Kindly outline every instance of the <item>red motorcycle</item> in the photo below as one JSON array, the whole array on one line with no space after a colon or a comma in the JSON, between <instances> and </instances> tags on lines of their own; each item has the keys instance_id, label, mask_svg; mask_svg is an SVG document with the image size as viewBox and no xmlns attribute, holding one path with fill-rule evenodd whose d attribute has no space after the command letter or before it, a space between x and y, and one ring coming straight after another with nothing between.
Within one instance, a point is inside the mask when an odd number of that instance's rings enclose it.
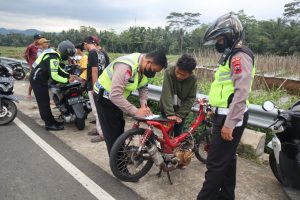
<instances>
[{"instance_id":1,"label":"red motorcycle","mask_svg":"<svg viewBox=\"0 0 300 200\"><path fill-rule=\"evenodd\" d=\"M110 158L110 166L113 173L120 180L128 182L136 182L148 172L154 163L160 170L157 175L160 176L163 171L167 172L168 178L172 185L169 172L173 170L187 166L191 161L194 154L198 160L205 163L211 136L210 123L206 116L206 112L210 111L210 107L206 99L197 99L196 103L199 107L196 118L190 127L180 135L176 137L173 136L173 129L175 122L164 118L134 118L136 121L131 129L122 134L116 141L111 149ZM139 127L141 123L145 124L144 128Z\"/></svg>"}]
</instances>

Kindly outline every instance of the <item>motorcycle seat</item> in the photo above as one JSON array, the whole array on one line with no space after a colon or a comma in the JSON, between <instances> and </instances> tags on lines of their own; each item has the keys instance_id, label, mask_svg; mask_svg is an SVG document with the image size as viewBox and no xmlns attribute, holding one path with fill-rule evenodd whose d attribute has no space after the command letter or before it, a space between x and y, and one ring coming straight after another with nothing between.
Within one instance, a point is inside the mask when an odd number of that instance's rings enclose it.
<instances>
[{"instance_id":1,"label":"motorcycle seat","mask_svg":"<svg viewBox=\"0 0 300 200\"><path fill-rule=\"evenodd\" d=\"M51 89L52 88L56 88L60 90L61 91L63 91L73 87L77 87L82 85L81 84L80 82L72 82L74 83L65 84L67 85L57 84L50 84Z\"/></svg>"}]
</instances>

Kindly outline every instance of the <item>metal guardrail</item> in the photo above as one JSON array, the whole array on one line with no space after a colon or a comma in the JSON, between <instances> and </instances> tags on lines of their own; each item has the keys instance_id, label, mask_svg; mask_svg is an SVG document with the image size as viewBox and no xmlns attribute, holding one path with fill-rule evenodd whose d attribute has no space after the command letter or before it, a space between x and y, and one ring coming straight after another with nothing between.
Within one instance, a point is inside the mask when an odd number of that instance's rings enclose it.
<instances>
[{"instance_id":1,"label":"metal guardrail","mask_svg":"<svg viewBox=\"0 0 300 200\"><path fill-rule=\"evenodd\" d=\"M274 121L277 115L276 111L271 112L267 112L263 110L261 106L252 104L250 104L249 107L249 116L248 125L250 125L261 128L266 128L270 126ZM148 85L149 90L148 99L155 101L159 101L160 99L161 94L162 90L162 87L153 85ZM198 93L196 98L208 98L208 96ZM197 111L198 107L197 106L192 108L192 111ZM133 92L133 95L138 96L138 92L134 91L136 92Z\"/></svg>"},{"instance_id":2,"label":"metal guardrail","mask_svg":"<svg viewBox=\"0 0 300 200\"><path fill-rule=\"evenodd\" d=\"M271 112L267 112L262 109L261 106L252 104L249 107L249 117L248 124L257 127L262 128L266 128L273 123L277 115L276 111ZM149 92L148 99L159 102L161 94L162 91L162 87L153 85L149 85L148 88L149 88ZM10 58L0 57L0 63L15 62L20 62L24 68L29 68L27 62L25 61ZM202 94L198 93L196 98L208 98L207 96ZM192 108L193 112L198 110L197 106ZM138 91L134 92L133 91L133 95L138 96Z\"/></svg>"}]
</instances>

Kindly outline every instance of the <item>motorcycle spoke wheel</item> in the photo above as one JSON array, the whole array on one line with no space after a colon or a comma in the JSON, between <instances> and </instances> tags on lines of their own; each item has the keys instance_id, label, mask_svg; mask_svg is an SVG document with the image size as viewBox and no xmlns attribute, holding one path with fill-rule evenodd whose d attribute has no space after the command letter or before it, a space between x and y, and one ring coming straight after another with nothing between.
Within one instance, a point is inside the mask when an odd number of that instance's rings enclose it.
<instances>
[{"instance_id":1,"label":"motorcycle spoke wheel","mask_svg":"<svg viewBox=\"0 0 300 200\"><path fill-rule=\"evenodd\" d=\"M148 153L144 148L139 155L138 152L139 146L145 129L131 129L120 136L114 144L111 151L110 156L110 164L112 171L116 177L123 181L132 182L136 182L142 177L152 168L153 162L150 158Z\"/></svg>"},{"instance_id":2,"label":"motorcycle spoke wheel","mask_svg":"<svg viewBox=\"0 0 300 200\"><path fill-rule=\"evenodd\" d=\"M207 158L208 153L211 141L211 136L210 129L202 133L201 134L198 140L196 145L195 146L195 155L198 160L203 163L206 164Z\"/></svg>"}]
</instances>

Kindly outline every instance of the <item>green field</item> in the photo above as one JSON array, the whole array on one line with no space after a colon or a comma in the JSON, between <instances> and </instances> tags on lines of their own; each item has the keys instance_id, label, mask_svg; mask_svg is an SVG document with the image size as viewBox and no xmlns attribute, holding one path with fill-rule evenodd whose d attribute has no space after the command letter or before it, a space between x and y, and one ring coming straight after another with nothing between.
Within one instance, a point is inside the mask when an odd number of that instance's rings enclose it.
<instances>
[{"instance_id":1,"label":"green field","mask_svg":"<svg viewBox=\"0 0 300 200\"><path fill-rule=\"evenodd\" d=\"M20 59L24 59L23 57L26 47L12 47L0 46L0 56L2 57L6 57ZM170 65L175 64L177 60L179 57L179 55L168 55L167 57ZM121 56L125 54L117 53L109 53L110 60L113 60Z\"/></svg>"},{"instance_id":2,"label":"green field","mask_svg":"<svg viewBox=\"0 0 300 200\"><path fill-rule=\"evenodd\" d=\"M279 107L285 109L292 105L298 98L299 100L299 96L295 95L290 95L284 90L279 90L273 89L270 93L264 90L254 90L250 96L250 103L261 105L264 101L268 100L272 100ZM23 59L22 55L23 55L26 47L6 47L0 46L0 56L4 57L8 57L20 59ZM202 77L198 77L198 90L200 93L207 94L209 90L211 82L212 81L206 80ZM156 85L162 85L163 77L163 72L161 72L156 75L156 77L150 80L150 83ZM175 65L177 60L179 57L179 55L168 55L167 58L168 58L169 66ZM125 54L115 53L109 53L109 56L111 61Z\"/></svg>"},{"instance_id":3,"label":"green field","mask_svg":"<svg viewBox=\"0 0 300 200\"><path fill-rule=\"evenodd\" d=\"M2 57L6 57L20 59L24 59L23 57L26 47L10 47L0 46L0 56Z\"/></svg>"}]
</instances>

